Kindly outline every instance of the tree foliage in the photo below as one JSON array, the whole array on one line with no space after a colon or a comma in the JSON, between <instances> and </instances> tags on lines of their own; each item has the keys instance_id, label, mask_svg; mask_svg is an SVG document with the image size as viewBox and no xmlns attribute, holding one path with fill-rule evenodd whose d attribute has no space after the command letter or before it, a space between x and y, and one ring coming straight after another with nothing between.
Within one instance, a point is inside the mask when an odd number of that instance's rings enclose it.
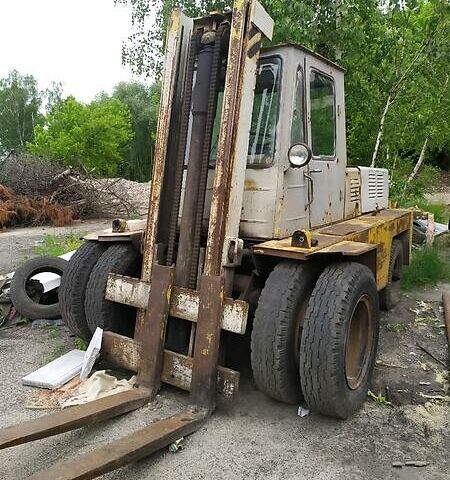
<instances>
[{"instance_id":1,"label":"tree foliage","mask_svg":"<svg viewBox=\"0 0 450 480\"><path fill-rule=\"evenodd\" d=\"M132 129L134 134L130 149L120 167L120 173L127 178L137 181L147 181L150 179L154 145L156 134L159 104L160 91L160 87L158 83L148 86L139 82L121 82L114 89L112 97L120 101L127 106L131 116Z\"/></svg>"},{"instance_id":2,"label":"tree foliage","mask_svg":"<svg viewBox=\"0 0 450 480\"><path fill-rule=\"evenodd\" d=\"M424 145L427 145L426 162L435 159L443 164L450 155L450 93L448 77L450 69L449 41L450 33L450 7L447 0L320 0L264 0L263 4L275 21L274 44L285 42L299 43L343 65L347 69L346 80L347 144L350 163L367 165L374 161L377 166L393 165L403 173L416 162ZM215 10L225 10L231 7L233 0L114 0L133 6L133 33L124 49L124 61L138 72L156 76L160 75L163 43L169 14L172 8L180 6L188 15L197 16Z\"/></svg>"},{"instance_id":3,"label":"tree foliage","mask_svg":"<svg viewBox=\"0 0 450 480\"><path fill-rule=\"evenodd\" d=\"M100 175L113 176L117 173L125 155L129 150L133 136L131 124L131 116L127 107L120 100L113 98L102 98L88 105L78 102L74 97L69 97L47 114L43 125L36 126L34 141L27 145L28 150L33 154L69 165L83 166L88 169L93 169Z\"/></svg>"},{"instance_id":4,"label":"tree foliage","mask_svg":"<svg viewBox=\"0 0 450 480\"><path fill-rule=\"evenodd\" d=\"M15 150L20 151L24 149L27 142L33 139L34 127L43 119L40 113L40 109L42 102L43 92L39 91L36 79L30 75L21 75L18 71L14 70L9 73L8 77L0 80L0 151Z\"/></svg>"}]
</instances>

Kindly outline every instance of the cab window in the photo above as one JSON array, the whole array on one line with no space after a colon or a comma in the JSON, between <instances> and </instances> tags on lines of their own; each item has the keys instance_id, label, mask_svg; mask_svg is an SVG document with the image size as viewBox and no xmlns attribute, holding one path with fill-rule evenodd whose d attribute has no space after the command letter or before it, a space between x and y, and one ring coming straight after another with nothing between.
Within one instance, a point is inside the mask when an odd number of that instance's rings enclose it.
<instances>
[{"instance_id":1,"label":"cab window","mask_svg":"<svg viewBox=\"0 0 450 480\"><path fill-rule=\"evenodd\" d=\"M279 107L281 64L280 59L272 59L261 62L258 67L250 134L247 165L250 166L268 166L272 164L275 150L275 144L276 130Z\"/></svg>"},{"instance_id":2,"label":"cab window","mask_svg":"<svg viewBox=\"0 0 450 480\"><path fill-rule=\"evenodd\" d=\"M275 149L276 129L279 109L281 66L281 59L278 58L262 59L257 67L257 74L251 123L247 162L248 167L262 168L270 166L273 161ZM216 162L218 138L221 124L221 118L223 103L223 91L220 91L218 97L216 113L213 131L210 158L210 166L214 166Z\"/></svg>"},{"instance_id":3,"label":"cab window","mask_svg":"<svg viewBox=\"0 0 450 480\"><path fill-rule=\"evenodd\" d=\"M323 156L330 157L335 156L335 92L333 80L329 77L312 69L310 79L311 126L312 148L314 156L319 157Z\"/></svg>"}]
</instances>

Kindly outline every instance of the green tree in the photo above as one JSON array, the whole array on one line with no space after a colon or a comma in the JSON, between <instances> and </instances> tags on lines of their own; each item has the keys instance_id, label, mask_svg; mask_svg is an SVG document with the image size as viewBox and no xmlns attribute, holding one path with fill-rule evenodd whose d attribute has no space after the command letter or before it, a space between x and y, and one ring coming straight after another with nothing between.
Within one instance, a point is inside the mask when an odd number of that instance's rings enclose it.
<instances>
[{"instance_id":1,"label":"green tree","mask_svg":"<svg viewBox=\"0 0 450 480\"><path fill-rule=\"evenodd\" d=\"M33 140L33 134L35 125L39 124L42 119L42 117L39 111L42 103L43 93L39 91L36 79L31 75L22 75L17 71L13 69L6 78L0 79L0 151L16 150L20 151L24 149L27 142Z\"/></svg>"},{"instance_id":2,"label":"green tree","mask_svg":"<svg viewBox=\"0 0 450 480\"><path fill-rule=\"evenodd\" d=\"M46 115L44 124L36 126L34 142L29 143L27 147L30 152L39 156L60 162L66 165L81 165L88 169L93 169L99 175L113 176L117 174L119 167L128 151L133 137L131 125L131 118L128 108L116 98L103 98L86 105L79 102L74 97L68 97L60 106Z\"/></svg>"},{"instance_id":3,"label":"green tree","mask_svg":"<svg viewBox=\"0 0 450 480\"><path fill-rule=\"evenodd\" d=\"M160 87L159 83L148 86L139 82L121 82L114 89L112 97L118 99L129 109L131 116L132 129L134 133L134 137L129 152L120 168L120 173L127 178L137 181L149 181L151 174L151 169L156 131L159 105Z\"/></svg>"},{"instance_id":4,"label":"green tree","mask_svg":"<svg viewBox=\"0 0 450 480\"><path fill-rule=\"evenodd\" d=\"M351 163L383 165L395 158L413 166L420 157L428 161L450 157L449 104L450 100L448 76L450 61L448 42L450 35L450 6L447 0L320 0L264 0L263 5L275 21L274 44L285 42L299 43L343 65L346 69L346 107L348 155ZM226 9L232 5L232 0L115 0L132 5L135 31L124 48L124 61L137 71L159 76L161 69L162 48L170 10L178 5L193 17L217 9ZM150 13L157 11L156 20L150 29L148 23Z\"/></svg>"}]
</instances>

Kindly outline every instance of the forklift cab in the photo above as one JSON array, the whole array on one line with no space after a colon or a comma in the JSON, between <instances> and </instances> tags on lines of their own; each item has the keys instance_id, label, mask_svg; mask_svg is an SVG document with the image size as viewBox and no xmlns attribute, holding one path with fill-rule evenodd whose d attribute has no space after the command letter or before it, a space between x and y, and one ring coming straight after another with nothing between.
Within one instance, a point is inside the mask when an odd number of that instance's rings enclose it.
<instances>
[{"instance_id":1,"label":"forklift cab","mask_svg":"<svg viewBox=\"0 0 450 480\"><path fill-rule=\"evenodd\" d=\"M249 142L244 197L240 226L240 237L246 239L280 239L290 236L296 230L326 225L343 219L344 211L346 156L344 90L344 69L303 47L296 45L281 45L263 50L258 64ZM290 161L291 146L305 144L311 156L306 165L299 167ZM214 131L219 132L223 92L218 97L217 112ZM211 150L211 164L214 164L218 136L214 136ZM211 173L207 197L209 203L213 177Z\"/></svg>"}]
</instances>

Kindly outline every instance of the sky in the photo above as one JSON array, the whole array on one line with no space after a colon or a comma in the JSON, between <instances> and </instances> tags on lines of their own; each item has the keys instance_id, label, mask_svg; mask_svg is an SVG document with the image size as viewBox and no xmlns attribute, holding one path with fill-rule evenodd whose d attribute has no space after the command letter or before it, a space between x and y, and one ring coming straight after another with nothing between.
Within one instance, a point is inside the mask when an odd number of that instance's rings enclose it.
<instances>
[{"instance_id":1,"label":"sky","mask_svg":"<svg viewBox=\"0 0 450 480\"><path fill-rule=\"evenodd\" d=\"M111 91L113 86L119 82L133 79L130 70L121 64L121 48L130 31L130 7L115 6L113 0L0 0L0 78L6 77L9 70L16 69L23 74L31 74L37 78L41 89L45 89L53 81L62 82L64 96L71 95L84 102L89 102L101 91Z\"/></svg>"}]
</instances>

